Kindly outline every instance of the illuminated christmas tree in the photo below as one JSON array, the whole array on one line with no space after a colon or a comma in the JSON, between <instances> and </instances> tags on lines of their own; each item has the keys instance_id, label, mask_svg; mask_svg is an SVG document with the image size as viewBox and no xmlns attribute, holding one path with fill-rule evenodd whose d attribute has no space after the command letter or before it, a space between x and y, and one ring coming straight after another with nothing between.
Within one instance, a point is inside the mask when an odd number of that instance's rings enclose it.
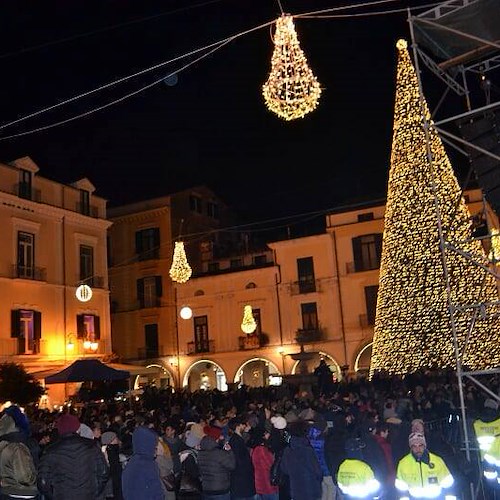
<instances>
[{"instance_id":1,"label":"illuminated christmas tree","mask_svg":"<svg viewBox=\"0 0 500 500\"><path fill-rule=\"evenodd\" d=\"M462 366L475 370L500 366L500 321L494 317L498 295L495 278L477 263L488 265L487 257L480 242L473 239L469 212L444 147L432 123L425 99L420 96L418 80L404 40L397 42L399 53L397 72L393 137L389 177L377 306L370 374L381 372L404 374L427 368L452 368L456 366L453 329L456 333L458 351L462 357ZM446 266L443 265L439 232L439 221L442 228Z\"/></svg>"}]
</instances>

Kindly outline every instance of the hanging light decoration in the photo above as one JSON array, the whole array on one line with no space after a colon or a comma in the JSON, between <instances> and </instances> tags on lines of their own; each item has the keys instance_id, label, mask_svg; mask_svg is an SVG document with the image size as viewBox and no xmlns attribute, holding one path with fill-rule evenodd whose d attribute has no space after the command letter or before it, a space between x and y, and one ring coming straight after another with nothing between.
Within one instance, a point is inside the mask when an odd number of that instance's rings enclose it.
<instances>
[{"instance_id":1,"label":"hanging light decoration","mask_svg":"<svg viewBox=\"0 0 500 500\"><path fill-rule=\"evenodd\" d=\"M489 254L489 258L493 264L500 265L500 231L495 228L491 228L491 249Z\"/></svg>"},{"instance_id":2,"label":"hanging light decoration","mask_svg":"<svg viewBox=\"0 0 500 500\"><path fill-rule=\"evenodd\" d=\"M252 309L251 305L245 305L244 310L243 319L241 325L241 329L244 333L251 334L256 330L257 326L256 322L253 316Z\"/></svg>"},{"instance_id":3,"label":"hanging light decoration","mask_svg":"<svg viewBox=\"0 0 500 500\"><path fill-rule=\"evenodd\" d=\"M321 92L320 84L309 67L305 56L300 46L295 29L292 16L284 13L276 22L276 30L273 40L275 46L271 62L271 69L268 79L262 88L265 101L268 109L287 121L303 117L316 108Z\"/></svg>"},{"instance_id":4,"label":"hanging light decoration","mask_svg":"<svg viewBox=\"0 0 500 500\"><path fill-rule=\"evenodd\" d=\"M176 241L174 251L172 264L170 269L169 274L172 280L180 283L184 283L188 281L192 274L192 270L187 260L186 254L184 248L184 243L180 241Z\"/></svg>"}]
</instances>

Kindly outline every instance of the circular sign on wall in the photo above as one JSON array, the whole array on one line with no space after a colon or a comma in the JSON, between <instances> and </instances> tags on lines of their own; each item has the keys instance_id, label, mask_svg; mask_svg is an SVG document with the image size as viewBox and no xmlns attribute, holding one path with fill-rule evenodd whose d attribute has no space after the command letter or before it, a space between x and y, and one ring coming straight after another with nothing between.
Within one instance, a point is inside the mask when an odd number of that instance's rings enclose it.
<instances>
[{"instance_id":1,"label":"circular sign on wall","mask_svg":"<svg viewBox=\"0 0 500 500\"><path fill-rule=\"evenodd\" d=\"M93 293L91 287L85 284L82 284L77 287L75 294L77 299L81 302L85 302L89 301L92 297Z\"/></svg>"}]
</instances>

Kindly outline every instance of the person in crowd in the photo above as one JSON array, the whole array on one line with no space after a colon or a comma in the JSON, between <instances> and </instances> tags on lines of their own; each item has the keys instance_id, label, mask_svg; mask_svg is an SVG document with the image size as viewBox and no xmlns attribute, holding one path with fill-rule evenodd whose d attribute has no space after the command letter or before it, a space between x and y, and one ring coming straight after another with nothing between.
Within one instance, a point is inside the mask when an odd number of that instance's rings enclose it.
<instances>
[{"instance_id":1,"label":"person in crowd","mask_svg":"<svg viewBox=\"0 0 500 500\"><path fill-rule=\"evenodd\" d=\"M254 469L250 455L249 450L243 437L244 433L249 431L249 427L247 419L242 416L237 416L228 421L228 425L231 435L229 440L229 444L234 454L236 465L235 469L231 473L231 500L253 500L255 494L254 473Z\"/></svg>"},{"instance_id":2,"label":"person in crowd","mask_svg":"<svg viewBox=\"0 0 500 500\"><path fill-rule=\"evenodd\" d=\"M2 500L18 498L31 499L36 499L38 494L37 483L37 470L30 451L27 446L23 441L25 437L16 426L13 418L5 412L0 419L0 481L1 479L0 497Z\"/></svg>"},{"instance_id":3,"label":"person in crowd","mask_svg":"<svg viewBox=\"0 0 500 500\"><path fill-rule=\"evenodd\" d=\"M322 495L322 487L323 473L315 452L311 446L307 437L308 426L308 422L300 419L288 425L291 435L289 445L284 450L281 462L281 471L289 477L290 491L292 500L319 500Z\"/></svg>"},{"instance_id":4,"label":"person in crowd","mask_svg":"<svg viewBox=\"0 0 500 500\"><path fill-rule=\"evenodd\" d=\"M390 497L394 489L395 475L395 468L391 444L389 438L389 426L386 422L380 421L376 423L375 428L374 439L382 451L386 474L380 478L383 484L383 489L386 493Z\"/></svg>"},{"instance_id":5,"label":"person in crowd","mask_svg":"<svg viewBox=\"0 0 500 500\"><path fill-rule=\"evenodd\" d=\"M101 449L106 459L110 472L110 476L106 490L106 498L111 498L115 500L123 500L122 487L122 460L120 454L120 441L116 433L112 431L106 431L101 436Z\"/></svg>"},{"instance_id":6,"label":"person in crowd","mask_svg":"<svg viewBox=\"0 0 500 500\"><path fill-rule=\"evenodd\" d=\"M158 466L161 481L164 492L165 500L176 500L177 483L177 479L173 470L173 461L169 447L162 439L158 439L155 459Z\"/></svg>"},{"instance_id":7,"label":"person in crowd","mask_svg":"<svg viewBox=\"0 0 500 500\"><path fill-rule=\"evenodd\" d=\"M155 431L145 426L141 425L136 428L133 433L132 438L133 453L122 473L122 490L124 500L164 500L165 496L165 491L162 485L159 468L156 459L157 448L159 437Z\"/></svg>"},{"instance_id":8,"label":"person in crowd","mask_svg":"<svg viewBox=\"0 0 500 500\"><path fill-rule=\"evenodd\" d=\"M221 428L206 425L204 429L205 434L200 443L200 450L198 454L198 465L202 484L203 492L202 496L203 500L231 500L230 488L231 486L231 472L235 469L236 463L233 451L228 443L224 444L222 448L218 445L223 438Z\"/></svg>"},{"instance_id":9,"label":"person in crowd","mask_svg":"<svg viewBox=\"0 0 500 500\"><path fill-rule=\"evenodd\" d=\"M319 365L315 367L313 373L317 378L318 382L318 386L320 394L330 394L333 389L334 384L333 381L333 375L329 367L324 359L321 359Z\"/></svg>"},{"instance_id":10,"label":"person in crowd","mask_svg":"<svg viewBox=\"0 0 500 500\"><path fill-rule=\"evenodd\" d=\"M181 465L178 489L177 498L182 499L201 500L201 482L198 464L198 455L201 441L205 435L202 424L196 423L192 423L184 434L184 443L185 447L179 453L179 458Z\"/></svg>"},{"instance_id":11,"label":"person in crowd","mask_svg":"<svg viewBox=\"0 0 500 500\"><path fill-rule=\"evenodd\" d=\"M409 442L410 452L400 460L397 466L395 485L400 494L401 498L405 497L415 499L438 498L444 498L446 495L447 500L455 498L453 491L454 479L443 459L439 456L428 451L426 444L425 436L420 433L411 433L408 442Z\"/></svg>"},{"instance_id":12,"label":"person in crowd","mask_svg":"<svg viewBox=\"0 0 500 500\"><path fill-rule=\"evenodd\" d=\"M59 436L55 442L47 446L41 457L38 472L38 486L41 492L48 498L52 500L94 500L102 494L109 476L109 470L103 454L94 440L88 439L76 434L81 424L75 414L63 413L56 421L55 425Z\"/></svg>"},{"instance_id":13,"label":"person in crowd","mask_svg":"<svg viewBox=\"0 0 500 500\"><path fill-rule=\"evenodd\" d=\"M270 480L271 474L271 468L276 457L269 447L269 441L272 430L272 424L267 420L264 427L257 427L254 433L253 440L255 445L251 451L251 457L254 469L254 479L256 492L258 500L279 500L279 485L272 485Z\"/></svg>"},{"instance_id":14,"label":"person in crowd","mask_svg":"<svg viewBox=\"0 0 500 500\"><path fill-rule=\"evenodd\" d=\"M177 422L175 419L168 419L162 424L163 433L161 437L164 442L168 445L173 462L173 471L177 476L180 472L180 466L179 453L183 447L183 443L179 436L179 430Z\"/></svg>"}]
</instances>

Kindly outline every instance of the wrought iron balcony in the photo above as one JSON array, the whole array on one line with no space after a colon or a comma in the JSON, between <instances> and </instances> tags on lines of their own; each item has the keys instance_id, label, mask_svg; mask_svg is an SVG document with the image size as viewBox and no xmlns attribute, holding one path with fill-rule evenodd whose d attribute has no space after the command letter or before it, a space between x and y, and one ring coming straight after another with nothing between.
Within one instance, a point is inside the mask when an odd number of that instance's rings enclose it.
<instances>
[{"instance_id":1,"label":"wrought iron balcony","mask_svg":"<svg viewBox=\"0 0 500 500\"><path fill-rule=\"evenodd\" d=\"M138 349L138 359L148 359L157 358L165 355L163 352L163 346L157 346L157 349L151 346L149 347L142 347Z\"/></svg>"},{"instance_id":2,"label":"wrought iron balcony","mask_svg":"<svg viewBox=\"0 0 500 500\"><path fill-rule=\"evenodd\" d=\"M255 335L251 335L239 336L238 339L239 350L256 349L261 347L260 335Z\"/></svg>"},{"instance_id":3,"label":"wrought iron balcony","mask_svg":"<svg viewBox=\"0 0 500 500\"><path fill-rule=\"evenodd\" d=\"M187 342L187 354L210 353L215 352L215 340L208 340L208 342Z\"/></svg>"},{"instance_id":4,"label":"wrought iron balcony","mask_svg":"<svg viewBox=\"0 0 500 500\"><path fill-rule=\"evenodd\" d=\"M16 278L27 279L37 281L46 281L46 268L37 267L33 266L24 266L16 264L12 266L11 271L11 277Z\"/></svg>"},{"instance_id":5,"label":"wrought iron balcony","mask_svg":"<svg viewBox=\"0 0 500 500\"><path fill-rule=\"evenodd\" d=\"M297 329L297 333L295 338L298 343L310 343L318 341L323 338L323 332L321 328L317 327L318 328L301 329Z\"/></svg>"},{"instance_id":6,"label":"wrought iron balcony","mask_svg":"<svg viewBox=\"0 0 500 500\"><path fill-rule=\"evenodd\" d=\"M319 284L319 280L310 279L312 280L307 280L292 282L290 290L291 295L305 294L310 293L319 292L320 290Z\"/></svg>"}]
</instances>

